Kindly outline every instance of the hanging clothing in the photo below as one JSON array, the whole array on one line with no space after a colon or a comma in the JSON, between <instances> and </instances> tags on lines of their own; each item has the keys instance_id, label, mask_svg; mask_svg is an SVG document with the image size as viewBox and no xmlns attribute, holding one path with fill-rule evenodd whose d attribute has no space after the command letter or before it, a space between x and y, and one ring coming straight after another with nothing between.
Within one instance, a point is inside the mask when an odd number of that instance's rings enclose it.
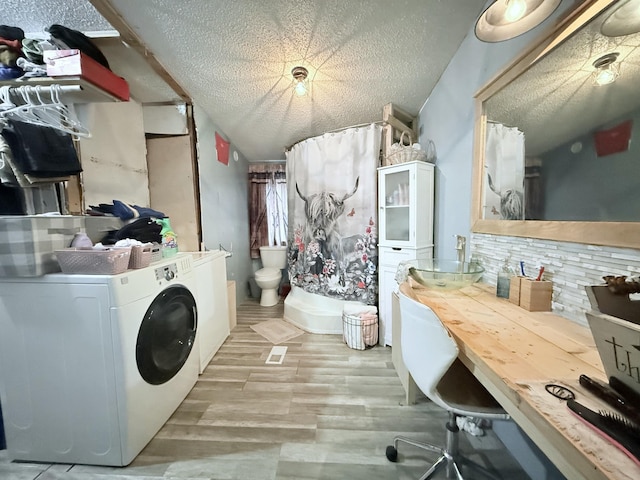
<instances>
[{"instance_id":1,"label":"hanging clothing","mask_svg":"<svg viewBox=\"0 0 640 480\"><path fill-rule=\"evenodd\" d=\"M28 174L38 177L58 177L66 175L74 175L82 171L81 165L75 149L71 135L59 131L55 129L8 119L1 133L11 150L13 160L23 174Z\"/></svg>"}]
</instances>

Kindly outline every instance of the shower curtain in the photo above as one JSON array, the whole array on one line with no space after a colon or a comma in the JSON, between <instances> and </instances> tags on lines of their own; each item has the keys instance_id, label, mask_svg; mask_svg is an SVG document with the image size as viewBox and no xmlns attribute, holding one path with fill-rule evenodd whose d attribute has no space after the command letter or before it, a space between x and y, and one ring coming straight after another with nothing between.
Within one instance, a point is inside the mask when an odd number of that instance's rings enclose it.
<instances>
[{"instance_id":1,"label":"shower curtain","mask_svg":"<svg viewBox=\"0 0 640 480\"><path fill-rule=\"evenodd\" d=\"M288 209L289 213L288 254L289 279L291 284L311 293L347 300L355 300L371 305L377 302L377 218L376 214L377 172L382 127L373 124L368 126L350 128L338 133L330 133L303 141L293 146L287 154Z\"/></svg>"},{"instance_id":2,"label":"shower curtain","mask_svg":"<svg viewBox=\"0 0 640 480\"><path fill-rule=\"evenodd\" d=\"M488 123L487 128L485 154L483 200L483 219L524 220L524 184L525 162L525 140L524 133L516 128L507 126L497 123Z\"/></svg>"}]
</instances>

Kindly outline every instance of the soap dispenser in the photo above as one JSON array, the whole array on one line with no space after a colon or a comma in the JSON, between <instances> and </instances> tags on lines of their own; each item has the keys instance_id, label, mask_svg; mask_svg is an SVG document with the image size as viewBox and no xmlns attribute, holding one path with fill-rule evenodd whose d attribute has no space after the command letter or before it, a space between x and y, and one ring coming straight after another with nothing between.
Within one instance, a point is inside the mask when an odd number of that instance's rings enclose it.
<instances>
[{"instance_id":1,"label":"soap dispenser","mask_svg":"<svg viewBox=\"0 0 640 480\"><path fill-rule=\"evenodd\" d=\"M510 284L511 270L509 266L508 259L505 259L504 263L498 273L497 278L497 285L496 296L502 298L509 299Z\"/></svg>"}]
</instances>

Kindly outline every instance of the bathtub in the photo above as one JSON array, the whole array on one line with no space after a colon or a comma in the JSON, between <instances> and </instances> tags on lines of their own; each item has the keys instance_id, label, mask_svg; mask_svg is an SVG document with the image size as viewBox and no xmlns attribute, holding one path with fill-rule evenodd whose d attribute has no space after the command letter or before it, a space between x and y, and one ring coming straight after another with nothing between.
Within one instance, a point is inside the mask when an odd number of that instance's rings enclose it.
<instances>
[{"instance_id":1,"label":"bathtub","mask_svg":"<svg viewBox=\"0 0 640 480\"><path fill-rule=\"evenodd\" d=\"M366 306L359 302L340 300L316 294L309 293L298 287L292 286L292 289L285 299L284 304L284 319L290 323L310 333L323 334L343 334L342 314L343 308L346 304L357 306Z\"/></svg>"}]
</instances>

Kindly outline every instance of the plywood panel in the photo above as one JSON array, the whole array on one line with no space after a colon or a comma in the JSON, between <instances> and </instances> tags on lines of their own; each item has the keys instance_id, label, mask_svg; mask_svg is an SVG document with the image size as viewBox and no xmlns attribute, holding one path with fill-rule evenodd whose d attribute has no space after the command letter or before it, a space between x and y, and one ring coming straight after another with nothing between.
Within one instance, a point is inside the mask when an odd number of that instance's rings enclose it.
<instances>
[{"instance_id":1,"label":"plywood panel","mask_svg":"<svg viewBox=\"0 0 640 480\"><path fill-rule=\"evenodd\" d=\"M147 159L149 174L149 187L151 208L162 212L169 216L171 225L177 236L179 251L200 251L200 235L198 213L194 180L194 174L190 135L147 139Z\"/></svg>"},{"instance_id":2,"label":"plywood panel","mask_svg":"<svg viewBox=\"0 0 640 480\"><path fill-rule=\"evenodd\" d=\"M149 206L149 196L145 139L143 126L142 107L134 101L114 103L95 103L76 106L79 120L91 131L91 137L79 139L79 149L82 166L83 211L87 206L102 203L112 203L114 199L141 206Z\"/></svg>"}]
</instances>

